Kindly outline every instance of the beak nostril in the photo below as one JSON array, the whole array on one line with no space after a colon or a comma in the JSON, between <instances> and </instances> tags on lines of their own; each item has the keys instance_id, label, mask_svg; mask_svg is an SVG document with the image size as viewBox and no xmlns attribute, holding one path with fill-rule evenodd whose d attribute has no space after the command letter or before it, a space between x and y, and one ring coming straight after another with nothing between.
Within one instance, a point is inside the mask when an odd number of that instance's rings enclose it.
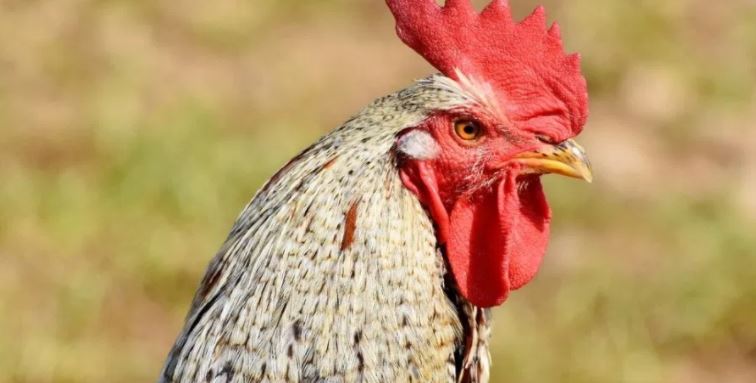
<instances>
[{"instance_id":1,"label":"beak nostril","mask_svg":"<svg viewBox=\"0 0 756 383\"><path fill-rule=\"evenodd\" d=\"M556 145L555 141L548 137L544 135L538 135L537 134L536 139L542 143L552 145Z\"/></svg>"}]
</instances>

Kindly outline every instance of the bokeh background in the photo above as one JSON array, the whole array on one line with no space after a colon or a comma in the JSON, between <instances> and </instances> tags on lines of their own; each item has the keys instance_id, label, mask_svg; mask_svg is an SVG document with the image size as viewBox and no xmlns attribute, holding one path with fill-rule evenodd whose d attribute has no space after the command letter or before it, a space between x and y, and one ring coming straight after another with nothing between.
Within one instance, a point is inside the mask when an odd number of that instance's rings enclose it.
<instances>
[{"instance_id":1,"label":"bokeh background","mask_svg":"<svg viewBox=\"0 0 756 383\"><path fill-rule=\"evenodd\" d=\"M180 327L199 278L239 211L262 183L292 156L376 97L403 87L433 70L394 37L393 23L381 0L130 0L0 0L0 316L0 382L153 382ZM554 239L540 276L496 311L493 382L756 382L756 3L752 0L610 0L545 1L551 18L560 20L568 49L582 52L592 98L592 117L581 139L595 163L596 181L593 186L553 176L546 183L555 213ZM520 19L536 6L535 0L511 0Z\"/></svg>"}]
</instances>

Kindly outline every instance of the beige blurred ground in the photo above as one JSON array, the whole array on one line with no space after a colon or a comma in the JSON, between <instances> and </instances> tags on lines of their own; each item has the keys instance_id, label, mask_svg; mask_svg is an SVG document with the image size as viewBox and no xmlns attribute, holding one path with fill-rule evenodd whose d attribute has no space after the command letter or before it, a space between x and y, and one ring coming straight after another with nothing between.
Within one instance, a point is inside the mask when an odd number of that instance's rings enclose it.
<instances>
[{"instance_id":1,"label":"beige blurred ground","mask_svg":"<svg viewBox=\"0 0 756 383\"><path fill-rule=\"evenodd\" d=\"M381 0L249 1L0 0L0 314L0 382L153 382L181 324L198 279L237 214L261 183L289 158L370 101L432 71L394 37L390 18ZM755 1L657 0L547 1L550 16L560 20L568 48L582 52L592 95L592 117L582 138L595 164L597 180L592 186L554 177L547 186L555 213L555 235L541 275L497 312L494 351L494 382L756 382L756 15ZM512 0L518 17L524 17L536 2Z\"/></svg>"}]
</instances>

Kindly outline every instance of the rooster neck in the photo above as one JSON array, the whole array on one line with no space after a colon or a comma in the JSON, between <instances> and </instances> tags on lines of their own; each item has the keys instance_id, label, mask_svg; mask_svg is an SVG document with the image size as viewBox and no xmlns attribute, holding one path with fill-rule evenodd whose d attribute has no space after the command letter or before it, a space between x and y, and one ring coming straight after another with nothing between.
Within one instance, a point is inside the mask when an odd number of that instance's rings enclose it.
<instances>
[{"instance_id":1,"label":"rooster neck","mask_svg":"<svg viewBox=\"0 0 756 383\"><path fill-rule=\"evenodd\" d=\"M172 352L163 375L166 381L193 381L230 371L252 381L316 381L340 378L344 381L457 381L461 359L472 346L465 343L470 327L470 312L445 282L445 261L439 252L432 222L414 195L404 188L398 175L392 151L397 132L426 118L423 111L413 109L401 92L382 99L296 157L269 181L240 215L227 240L209 268L194 300L184 332Z\"/></svg>"}]
</instances>

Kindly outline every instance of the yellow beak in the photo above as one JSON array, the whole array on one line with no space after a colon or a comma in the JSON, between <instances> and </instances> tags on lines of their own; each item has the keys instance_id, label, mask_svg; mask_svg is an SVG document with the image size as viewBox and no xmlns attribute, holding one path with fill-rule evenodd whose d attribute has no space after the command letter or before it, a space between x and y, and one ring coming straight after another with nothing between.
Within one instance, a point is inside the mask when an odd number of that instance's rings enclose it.
<instances>
[{"instance_id":1,"label":"yellow beak","mask_svg":"<svg viewBox=\"0 0 756 383\"><path fill-rule=\"evenodd\" d=\"M522 153L515 157L514 161L521 164L534 173L544 174L551 173L559 174L575 178L582 179L590 183L593 179L591 164L583 148L573 140L568 140L556 145L546 145L538 150Z\"/></svg>"}]
</instances>

